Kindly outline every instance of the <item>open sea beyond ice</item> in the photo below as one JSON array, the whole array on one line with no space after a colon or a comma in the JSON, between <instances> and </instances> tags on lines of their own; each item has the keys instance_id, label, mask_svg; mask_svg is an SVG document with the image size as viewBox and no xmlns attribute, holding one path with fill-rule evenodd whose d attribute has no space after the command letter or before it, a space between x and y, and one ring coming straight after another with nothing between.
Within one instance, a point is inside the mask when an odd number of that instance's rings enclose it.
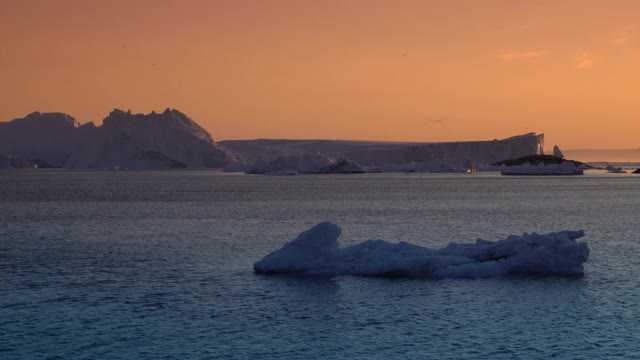
<instances>
[{"instance_id":1,"label":"open sea beyond ice","mask_svg":"<svg viewBox=\"0 0 640 360\"><path fill-rule=\"evenodd\" d=\"M380 174L273 177L202 171L36 171L0 171L0 359L514 359L624 359L640 357L640 176L589 172L584 176L560 177L503 177L496 173L452 174ZM583 230L591 252L582 277L534 276L451 279L379 278L348 276L254 275L253 263L317 223L327 220L340 225L343 247L374 238L440 249L451 242L472 243L475 239L500 240L514 233Z\"/></svg>"}]
</instances>

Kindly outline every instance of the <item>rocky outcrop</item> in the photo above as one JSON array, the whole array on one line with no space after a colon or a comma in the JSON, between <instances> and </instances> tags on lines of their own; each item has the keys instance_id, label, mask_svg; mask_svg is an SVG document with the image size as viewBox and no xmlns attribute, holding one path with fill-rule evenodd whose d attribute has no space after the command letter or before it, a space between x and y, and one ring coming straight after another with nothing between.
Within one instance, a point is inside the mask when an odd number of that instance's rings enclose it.
<instances>
[{"instance_id":1,"label":"rocky outcrop","mask_svg":"<svg viewBox=\"0 0 640 360\"><path fill-rule=\"evenodd\" d=\"M557 164L561 164L565 162L569 162L573 163L577 167L585 168L587 169L592 167L585 163L579 161L573 160L566 160L562 158L552 155L531 155L502 161L492 164L495 166L518 166L526 164L534 165L545 164L543 165Z\"/></svg>"}]
</instances>

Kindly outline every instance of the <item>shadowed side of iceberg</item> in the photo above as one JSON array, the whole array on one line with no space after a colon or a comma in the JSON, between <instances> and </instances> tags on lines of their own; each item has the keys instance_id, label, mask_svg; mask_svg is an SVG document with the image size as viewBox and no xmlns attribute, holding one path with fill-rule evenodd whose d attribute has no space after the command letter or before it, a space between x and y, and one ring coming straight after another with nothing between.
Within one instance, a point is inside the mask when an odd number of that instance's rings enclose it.
<instances>
[{"instance_id":1,"label":"shadowed side of iceberg","mask_svg":"<svg viewBox=\"0 0 640 360\"><path fill-rule=\"evenodd\" d=\"M304 232L280 249L273 252L254 264L254 272L259 273L302 273L324 275L346 275L445 278L480 278L513 275L583 275L583 266L589 255L588 243L575 241L584 236L584 231L567 231L545 234L524 234L520 236L513 235L496 242L479 239L474 243L468 244L453 243L442 249L431 249L403 242L395 244L380 240L370 240L348 247L340 248L338 241L341 231L338 225L328 222L323 222Z\"/></svg>"},{"instance_id":2,"label":"shadowed side of iceberg","mask_svg":"<svg viewBox=\"0 0 640 360\"><path fill-rule=\"evenodd\" d=\"M335 224L328 222L323 222L302 233L295 239L289 242L282 248L273 252L254 264L254 269L256 273L284 273L305 272L328 263L337 256L338 250L338 239L341 233L340 227Z\"/></svg>"}]
</instances>

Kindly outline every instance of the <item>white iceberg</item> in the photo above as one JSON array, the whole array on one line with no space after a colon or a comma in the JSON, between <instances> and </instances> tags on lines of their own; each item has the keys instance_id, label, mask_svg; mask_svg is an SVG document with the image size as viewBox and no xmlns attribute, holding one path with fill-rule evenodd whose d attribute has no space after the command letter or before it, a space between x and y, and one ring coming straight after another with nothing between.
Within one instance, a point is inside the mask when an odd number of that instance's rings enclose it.
<instances>
[{"instance_id":1,"label":"white iceberg","mask_svg":"<svg viewBox=\"0 0 640 360\"><path fill-rule=\"evenodd\" d=\"M298 237L254 264L254 272L259 273L302 273L320 275L390 276L436 278L480 278L513 275L583 275L583 264L588 260L589 250L587 243L575 241L584 236L584 231L564 231L556 233L512 235L503 240L493 242L480 239L471 244L462 244L452 243L442 249L431 249L403 242L395 244L380 240L369 240L349 247L341 248L338 242L341 231L339 226L330 222L323 222L302 233Z\"/></svg>"},{"instance_id":2,"label":"white iceberg","mask_svg":"<svg viewBox=\"0 0 640 360\"><path fill-rule=\"evenodd\" d=\"M616 167L612 165L608 165L605 169L606 169L608 173L626 173L626 171L620 167Z\"/></svg>"},{"instance_id":3,"label":"white iceberg","mask_svg":"<svg viewBox=\"0 0 640 360\"><path fill-rule=\"evenodd\" d=\"M553 149L553 154L556 158L557 157L561 159L564 159L565 157L563 153L559 147L558 145L555 145Z\"/></svg>"},{"instance_id":4,"label":"white iceberg","mask_svg":"<svg viewBox=\"0 0 640 360\"><path fill-rule=\"evenodd\" d=\"M501 175L583 175L584 171L576 166L572 161L566 161L560 164L545 164L541 162L539 164L535 165L528 163L521 165L509 167L501 171Z\"/></svg>"}]
</instances>

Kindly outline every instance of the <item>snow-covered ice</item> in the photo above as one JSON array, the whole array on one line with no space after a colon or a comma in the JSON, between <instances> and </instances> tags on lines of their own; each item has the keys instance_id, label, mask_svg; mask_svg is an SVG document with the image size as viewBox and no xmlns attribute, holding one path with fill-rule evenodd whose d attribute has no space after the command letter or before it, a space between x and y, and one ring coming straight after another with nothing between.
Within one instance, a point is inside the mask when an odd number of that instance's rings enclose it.
<instances>
[{"instance_id":1,"label":"snow-covered ice","mask_svg":"<svg viewBox=\"0 0 640 360\"><path fill-rule=\"evenodd\" d=\"M546 165L542 162L536 165L528 163L521 165L509 167L501 171L502 175L582 175L585 173L572 162L566 161L561 164L548 164Z\"/></svg>"},{"instance_id":2,"label":"snow-covered ice","mask_svg":"<svg viewBox=\"0 0 640 360\"><path fill-rule=\"evenodd\" d=\"M391 243L381 240L369 240L352 246L341 248L338 242L341 231L339 226L330 222L323 222L302 233L296 238L254 264L254 272L259 273L303 273L323 275L398 276L407 277L450 278L479 278L512 275L582 275L583 265L588 260L589 250L586 242L579 242L575 240L584 236L584 231L566 231L546 234L526 233L521 236L512 235L503 240L493 242L479 239L474 243L464 244L452 243L442 249L432 249L403 242Z\"/></svg>"}]
</instances>

